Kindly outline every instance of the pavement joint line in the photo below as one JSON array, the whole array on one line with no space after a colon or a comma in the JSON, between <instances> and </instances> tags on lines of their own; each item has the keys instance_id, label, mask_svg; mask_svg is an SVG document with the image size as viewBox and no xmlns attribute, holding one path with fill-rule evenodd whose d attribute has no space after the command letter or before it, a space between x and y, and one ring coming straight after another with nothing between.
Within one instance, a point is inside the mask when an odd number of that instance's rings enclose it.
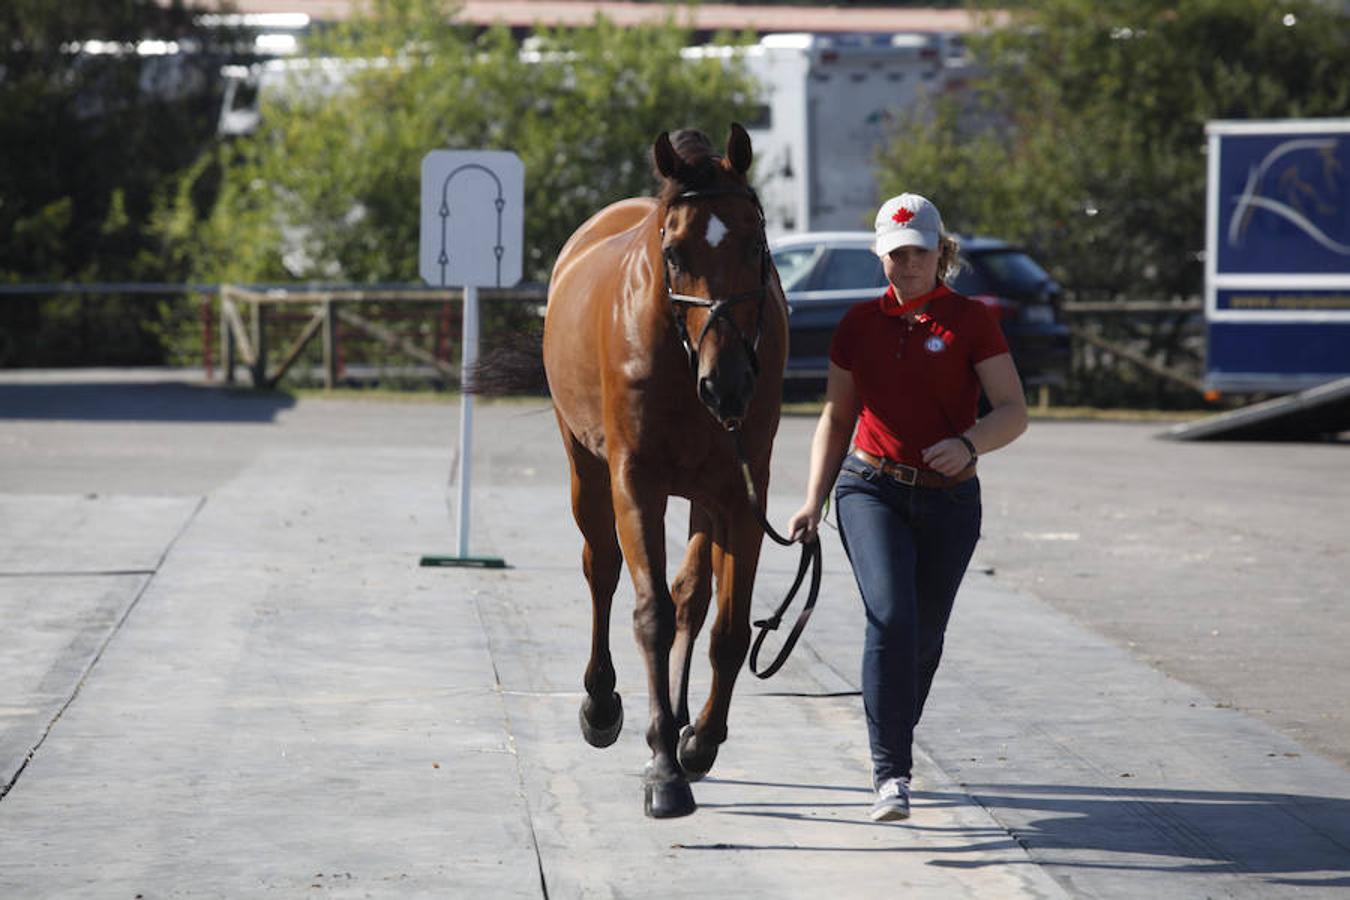
<instances>
[{"instance_id":1,"label":"pavement joint line","mask_svg":"<svg viewBox=\"0 0 1350 900\"><path fill-rule=\"evenodd\" d=\"M743 693L746 700L762 698L773 699L816 699L823 700L852 698L860 696L861 692L857 690L833 691L764 691ZM496 692L503 696L513 697L574 699L585 699L585 691L567 690L524 690L499 687ZM641 693L634 693L635 697L646 696Z\"/></svg>"},{"instance_id":2,"label":"pavement joint line","mask_svg":"<svg viewBox=\"0 0 1350 900\"><path fill-rule=\"evenodd\" d=\"M1283 808L1285 813L1296 820L1334 845L1346 851L1350 856L1350 845L1339 840L1336 836L1299 813L1299 807L1291 805Z\"/></svg>"},{"instance_id":3,"label":"pavement joint line","mask_svg":"<svg viewBox=\"0 0 1350 900\"><path fill-rule=\"evenodd\" d=\"M994 827L993 831L1001 834L1024 854L1024 862L1046 872L1057 885L1065 886L1059 876L1038 859L1032 848L1017 832L1013 827L1006 823L970 789L966 783L939 763L936 755L924 747L922 740L916 735L913 743L916 755L922 755L927 763L937 774L938 778L966 797L968 801L982 810ZM856 681L847 677L822 653L804 636L798 647L805 649L814 660L816 665L828 671L845 684L856 685ZM861 690L826 692L825 697L861 697ZM810 680L824 688L814 670L806 674Z\"/></svg>"},{"instance_id":4,"label":"pavement joint line","mask_svg":"<svg viewBox=\"0 0 1350 900\"><path fill-rule=\"evenodd\" d=\"M504 698L507 693L503 686L491 634L485 623L481 606L481 593L473 590L470 594L479 629L483 637L493 675L495 690L507 737L509 751L515 762L518 793L524 806L526 824L529 828L530 840L536 863L542 900L549 900L548 888L533 811L531 807L513 722L511 715Z\"/></svg>"},{"instance_id":5,"label":"pavement joint line","mask_svg":"<svg viewBox=\"0 0 1350 900\"><path fill-rule=\"evenodd\" d=\"M1110 773L1092 760L1053 734L1040 723L1032 726L1043 738L1057 747L1062 754L1073 758L1090 771L1097 773L1098 792L1116 799L1117 808L1126 810L1147 828L1165 838L1187 847L1198 856L1206 856L1215 860L1223 860L1226 855L1221 847L1206 839L1202 833L1174 815L1163 805L1137 799L1127 791L1109 787ZM1056 866L1055 860L1042 858L1037 851L1018 831L1016 826L1005 823L997 808L984 802L977 788L953 779L954 783L1023 849L1034 864L1044 867ZM1233 862L1214 862L1214 871L1224 871L1231 875L1249 874L1249 870ZM1059 880L1057 873L1050 871L1051 876Z\"/></svg>"},{"instance_id":6,"label":"pavement joint line","mask_svg":"<svg viewBox=\"0 0 1350 900\"><path fill-rule=\"evenodd\" d=\"M845 684L855 684L852 680L844 675L834 663L818 650L804 632L799 645L805 653L809 653L815 664L824 668ZM818 680L813 676L812 680L819 684Z\"/></svg>"},{"instance_id":7,"label":"pavement joint line","mask_svg":"<svg viewBox=\"0 0 1350 900\"><path fill-rule=\"evenodd\" d=\"M1222 859L1226 855L1222 848L1207 839L1202 833L1174 815L1164 806L1145 800L1136 799L1128 793L1109 786L1110 773L1048 730L1043 724L1037 723L1032 727L1067 756L1075 757L1088 769L1098 773L1101 793L1119 798L1120 808L1125 809L1155 832L1178 843L1217 859ZM1248 871L1230 862L1222 867L1235 874Z\"/></svg>"},{"instance_id":8,"label":"pavement joint line","mask_svg":"<svg viewBox=\"0 0 1350 900\"><path fill-rule=\"evenodd\" d=\"M65 571L49 571L45 570L31 571L0 571L0 578L55 577L69 577L73 576L86 577L109 577L155 575L156 569L97 570L84 570L76 569Z\"/></svg>"},{"instance_id":9,"label":"pavement joint line","mask_svg":"<svg viewBox=\"0 0 1350 900\"><path fill-rule=\"evenodd\" d=\"M747 696L752 697L780 699L820 699L824 700L849 698L862 696L860 690L840 691L771 691L752 693Z\"/></svg>"},{"instance_id":10,"label":"pavement joint line","mask_svg":"<svg viewBox=\"0 0 1350 900\"><path fill-rule=\"evenodd\" d=\"M26 754L11 778L0 786L0 803L8 796L66 711L73 703L111 643L126 623L153 581L155 575L163 565L169 554L190 527L206 503L207 497L202 495L179 529L168 542L156 561L153 569L146 572L137 572L147 576L118 618L108 631L77 680L69 695L59 707Z\"/></svg>"}]
</instances>

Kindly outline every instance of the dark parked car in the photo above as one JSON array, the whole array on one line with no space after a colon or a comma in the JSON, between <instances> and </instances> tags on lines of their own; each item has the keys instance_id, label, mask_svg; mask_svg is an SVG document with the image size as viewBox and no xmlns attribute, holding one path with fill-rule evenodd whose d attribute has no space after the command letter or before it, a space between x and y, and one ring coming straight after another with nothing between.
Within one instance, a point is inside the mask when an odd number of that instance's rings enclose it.
<instances>
[{"instance_id":1,"label":"dark parked car","mask_svg":"<svg viewBox=\"0 0 1350 900\"><path fill-rule=\"evenodd\" d=\"M879 296L887 286L879 258L873 252L873 233L861 232L818 232L782 236L769 243L790 308L790 349L786 372L789 380L823 380L828 368L828 348L836 325L850 306ZM982 237L960 237L962 268L949 282L953 290L989 305L999 319L1025 385L1064 385L1070 362L1069 330L1061 321L1060 305L1061 287L1023 250L1006 242Z\"/></svg>"}]
</instances>

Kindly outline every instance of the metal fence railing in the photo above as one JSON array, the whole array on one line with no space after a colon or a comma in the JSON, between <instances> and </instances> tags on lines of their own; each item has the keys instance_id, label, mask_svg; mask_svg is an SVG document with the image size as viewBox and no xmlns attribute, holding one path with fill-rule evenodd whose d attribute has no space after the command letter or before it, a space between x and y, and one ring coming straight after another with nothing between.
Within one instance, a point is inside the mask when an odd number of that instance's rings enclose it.
<instances>
[{"instance_id":1,"label":"metal fence railing","mask_svg":"<svg viewBox=\"0 0 1350 900\"><path fill-rule=\"evenodd\" d=\"M0 285L0 368L186 365L202 365L208 379L235 383L241 363L254 387L275 387L284 378L333 386L344 382L417 379L458 386L462 291L417 285L285 284L239 285L138 283L53 283ZM481 330L486 346L511 329L537 328L547 293L541 284L506 290L482 289Z\"/></svg>"},{"instance_id":2,"label":"metal fence railing","mask_svg":"<svg viewBox=\"0 0 1350 900\"><path fill-rule=\"evenodd\" d=\"M236 384L241 367L252 386L274 387L283 382L333 387L342 384L433 384L458 388L462 291L416 285L56 283L0 286L0 367L202 365L209 379ZM1078 297L1063 304L1064 319L1072 331L1073 359L1068 385L1056 391L1055 401L1086 405L1173 405L1199 402L1203 394L1205 335L1200 301L1154 302ZM511 332L538 328L547 295L544 285L480 291L482 344L488 348Z\"/></svg>"},{"instance_id":3,"label":"metal fence railing","mask_svg":"<svg viewBox=\"0 0 1350 900\"><path fill-rule=\"evenodd\" d=\"M390 358L404 360L400 372L429 377L458 387L460 374L455 362L461 357L462 290L403 287L297 287L258 289L223 284L219 292L221 357L224 381L234 383L237 363L242 359L256 387L274 387L309 353L321 374L322 384L331 389L354 369L381 372ZM544 287L481 291L484 344L509 331L538 327L545 299ZM203 348L211 344L209 333L203 337Z\"/></svg>"},{"instance_id":4,"label":"metal fence railing","mask_svg":"<svg viewBox=\"0 0 1350 900\"><path fill-rule=\"evenodd\" d=\"M1168 301L1111 300L1093 301L1077 300L1064 304L1063 312L1072 336L1072 363L1070 375L1070 392L1089 401L1091 405L1113 405L1114 400L1164 406L1206 398L1203 381L1205 361L1205 336L1203 306L1199 299Z\"/></svg>"}]
</instances>

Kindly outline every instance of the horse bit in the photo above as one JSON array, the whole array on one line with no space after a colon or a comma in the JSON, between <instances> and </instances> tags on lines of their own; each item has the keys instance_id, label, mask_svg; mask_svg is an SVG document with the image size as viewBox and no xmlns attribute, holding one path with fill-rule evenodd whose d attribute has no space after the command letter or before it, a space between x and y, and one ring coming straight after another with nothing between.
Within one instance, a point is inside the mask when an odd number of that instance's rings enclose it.
<instances>
[{"instance_id":1,"label":"horse bit","mask_svg":"<svg viewBox=\"0 0 1350 900\"><path fill-rule=\"evenodd\" d=\"M720 318L725 318L745 346L753 374L758 377L760 370L756 351L762 330L764 301L768 294L770 256L764 232L765 217L762 206L754 190L748 187L744 189L728 188L684 191L673 202L723 195L744 195L754 203L759 217L761 277L759 287L717 300L677 293L672 290L670 271L673 261L669 250L663 250L663 269L666 293L672 309L680 337L696 378L698 369L698 351L707 332ZM756 677L766 680L780 669L794 648L809 619L817 601L821 579L822 559L819 537L815 535L803 543L798 569L789 592L771 616L752 622L759 632L753 643L749 658L749 668ZM775 659L763 670L758 669L758 656L767 634L778 628L804 580L808 567L811 571L811 583L804 606ZM768 521L758 497L738 426L730 427L749 502L763 531L778 545L789 546L794 542L776 531ZM759 299L754 340L749 340L729 315L729 311L734 305L749 299ZM682 307L708 308L710 312L696 341L691 341Z\"/></svg>"}]
</instances>

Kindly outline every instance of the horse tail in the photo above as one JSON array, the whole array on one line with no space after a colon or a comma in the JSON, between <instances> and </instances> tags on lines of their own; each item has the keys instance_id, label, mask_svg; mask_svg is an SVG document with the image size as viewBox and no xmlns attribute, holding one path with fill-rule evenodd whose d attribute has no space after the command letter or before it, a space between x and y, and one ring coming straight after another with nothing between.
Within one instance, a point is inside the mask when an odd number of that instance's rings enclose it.
<instances>
[{"instance_id":1,"label":"horse tail","mask_svg":"<svg viewBox=\"0 0 1350 900\"><path fill-rule=\"evenodd\" d=\"M541 325L527 330L514 331L485 350L469 368L464 386L465 393L488 396L525 395L548 396L549 388L543 361L542 343L543 333Z\"/></svg>"}]
</instances>

